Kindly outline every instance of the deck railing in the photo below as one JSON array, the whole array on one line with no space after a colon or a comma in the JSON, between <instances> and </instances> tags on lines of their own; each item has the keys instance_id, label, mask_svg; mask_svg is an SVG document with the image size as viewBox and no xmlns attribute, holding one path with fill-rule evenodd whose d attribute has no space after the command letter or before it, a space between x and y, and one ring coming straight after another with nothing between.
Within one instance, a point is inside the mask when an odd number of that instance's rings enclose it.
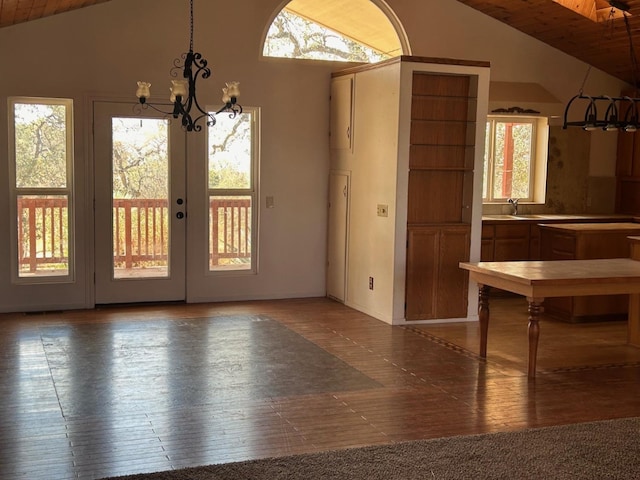
<instances>
[{"instance_id":1,"label":"deck railing","mask_svg":"<svg viewBox=\"0 0 640 480\"><path fill-rule=\"evenodd\" d=\"M68 265L68 201L66 197L47 198L20 196L17 201L18 213L18 255L21 271L38 272L38 265L53 265L57 264Z\"/></svg>"},{"instance_id":2,"label":"deck railing","mask_svg":"<svg viewBox=\"0 0 640 480\"><path fill-rule=\"evenodd\" d=\"M113 199L113 230L114 264L123 268L131 268L138 265L166 262L168 255L168 223L169 207L166 199ZM68 203L66 198L42 198L20 197L18 201L18 243L21 268L35 274L41 265L68 264ZM251 199L214 198L210 199L211 248L210 267L218 266L221 259L238 258L251 258Z\"/></svg>"},{"instance_id":3,"label":"deck railing","mask_svg":"<svg viewBox=\"0 0 640 480\"><path fill-rule=\"evenodd\" d=\"M113 248L114 266L129 269L135 266L150 266L166 264L168 257L169 242L168 223L168 199L113 199Z\"/></svg>"},{"instance_id":4,"label":"deck railing","mask_svg":"<svg viewBox=\"0 0 640 480\"><path fill-rule=\"evenodd\" d=\"M251 257L251 200L247 198L231 198L211 197L210 202L210 223L211 227L210 236L210 268L215 269L220 263L221 259L246 259Z\"/></svg>"}]
</instances>

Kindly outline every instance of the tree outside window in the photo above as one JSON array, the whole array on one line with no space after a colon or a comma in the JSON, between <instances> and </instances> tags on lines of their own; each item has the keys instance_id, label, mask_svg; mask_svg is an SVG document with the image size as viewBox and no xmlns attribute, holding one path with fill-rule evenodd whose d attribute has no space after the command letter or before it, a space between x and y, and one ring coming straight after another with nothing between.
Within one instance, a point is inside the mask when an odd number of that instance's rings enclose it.
<instances>
[{"instance_id":1,"label":"tree outside window","mask_svg":"<svg viewBox=\"0 0 640 480\"><path fill-rule=\"evenodd\" d=\"M533 187L536 153L536 129L537 119L530 117L493 117L489 116L486 131L486 146L484 160L483 198L485 202L501 202L511 198L516 198L530 202L533 198Z\"/></svg>"}]
</instances>

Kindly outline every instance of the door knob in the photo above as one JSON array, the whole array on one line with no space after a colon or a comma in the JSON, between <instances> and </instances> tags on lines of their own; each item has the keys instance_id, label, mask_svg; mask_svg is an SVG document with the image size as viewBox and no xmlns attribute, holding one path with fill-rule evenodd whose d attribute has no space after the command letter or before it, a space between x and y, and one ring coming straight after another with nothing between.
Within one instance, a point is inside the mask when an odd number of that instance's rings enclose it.
<instances>
[{"instance_id":1,"label":"door knob","mask_svg":"<svg viewBox=\"0 0 640 480\"><path fill-rule=\"evenodd\" d=\"M184 202L185 201L181 198L178 198L176 201L176 202L178 205L182 205Z\"/></svg>"},{"instance_id":2,"label":"door knob","mask_svg":"<svg viewBox=\"0 0 640 480\"><path fill-rule=\"evenodd\" d=\"M176 215L177 218L180 219L184 218L184 213L182 212L177 212Z\"/></svg>"}]
</instances>

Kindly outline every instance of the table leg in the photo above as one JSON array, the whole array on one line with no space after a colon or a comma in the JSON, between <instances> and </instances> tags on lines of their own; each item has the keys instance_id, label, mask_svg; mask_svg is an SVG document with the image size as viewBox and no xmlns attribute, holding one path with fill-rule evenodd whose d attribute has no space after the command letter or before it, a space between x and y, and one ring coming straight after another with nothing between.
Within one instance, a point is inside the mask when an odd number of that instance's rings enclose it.
<instances>
[{"instance_id":1,"label":"table leg","mask_svg":"<svg viewBox=\"0 0 640 480\"><path fill-rule=\"evenodd\" d=\"M487 350L487 339L489 319L490 315L489 304L489 297L490 287L486 285L478 285L479 289L479 298L478 311L480 327L480 358L486 358Z\"/></svg>"},{"instance_id":2,"label":"table leg","mask_svg":"<svg viewBox=\"0 0 640 480\"><path fill-rule=\"evenodd\" d=\"M535 378L537 353L539 334L539 317L542 310L542 305L545 298L537 298L527 297L529 318L528 329L529 350L528 371L528 377L531 379Z\"/></svg>"}]
</instances>

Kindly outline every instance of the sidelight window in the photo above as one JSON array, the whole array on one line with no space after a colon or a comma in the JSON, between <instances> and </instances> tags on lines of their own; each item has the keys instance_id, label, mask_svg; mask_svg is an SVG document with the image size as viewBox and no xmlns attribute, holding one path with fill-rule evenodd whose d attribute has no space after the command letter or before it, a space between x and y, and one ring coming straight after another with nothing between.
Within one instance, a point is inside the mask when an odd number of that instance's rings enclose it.
<instances>
[{"instance_id":1,"label":"sidelight window","mask_svg":"<svg viewBox=\"0 0 640 480\"><path fill-rule=\"evenodd\" d=\"M10 98L9 103L9 130L11 178L12 232L14 279L29 283L47 281L68 281L73 274L72 173L73 152L72 133L72 99Z\"/></svg>"},{"instance_id":2,"label":"sidelight window","mask_svg":"<svg viewBox=\"0 0 640 480\"><path fill-rule=\"evenodd\" d=\"M243 113L232 118L228 115L217 115L215 126L208 128L208 188L209 210L209 271L256 271L257 201L258 133L258 109L245 107Z\"/></svg>"}]
</instances>

